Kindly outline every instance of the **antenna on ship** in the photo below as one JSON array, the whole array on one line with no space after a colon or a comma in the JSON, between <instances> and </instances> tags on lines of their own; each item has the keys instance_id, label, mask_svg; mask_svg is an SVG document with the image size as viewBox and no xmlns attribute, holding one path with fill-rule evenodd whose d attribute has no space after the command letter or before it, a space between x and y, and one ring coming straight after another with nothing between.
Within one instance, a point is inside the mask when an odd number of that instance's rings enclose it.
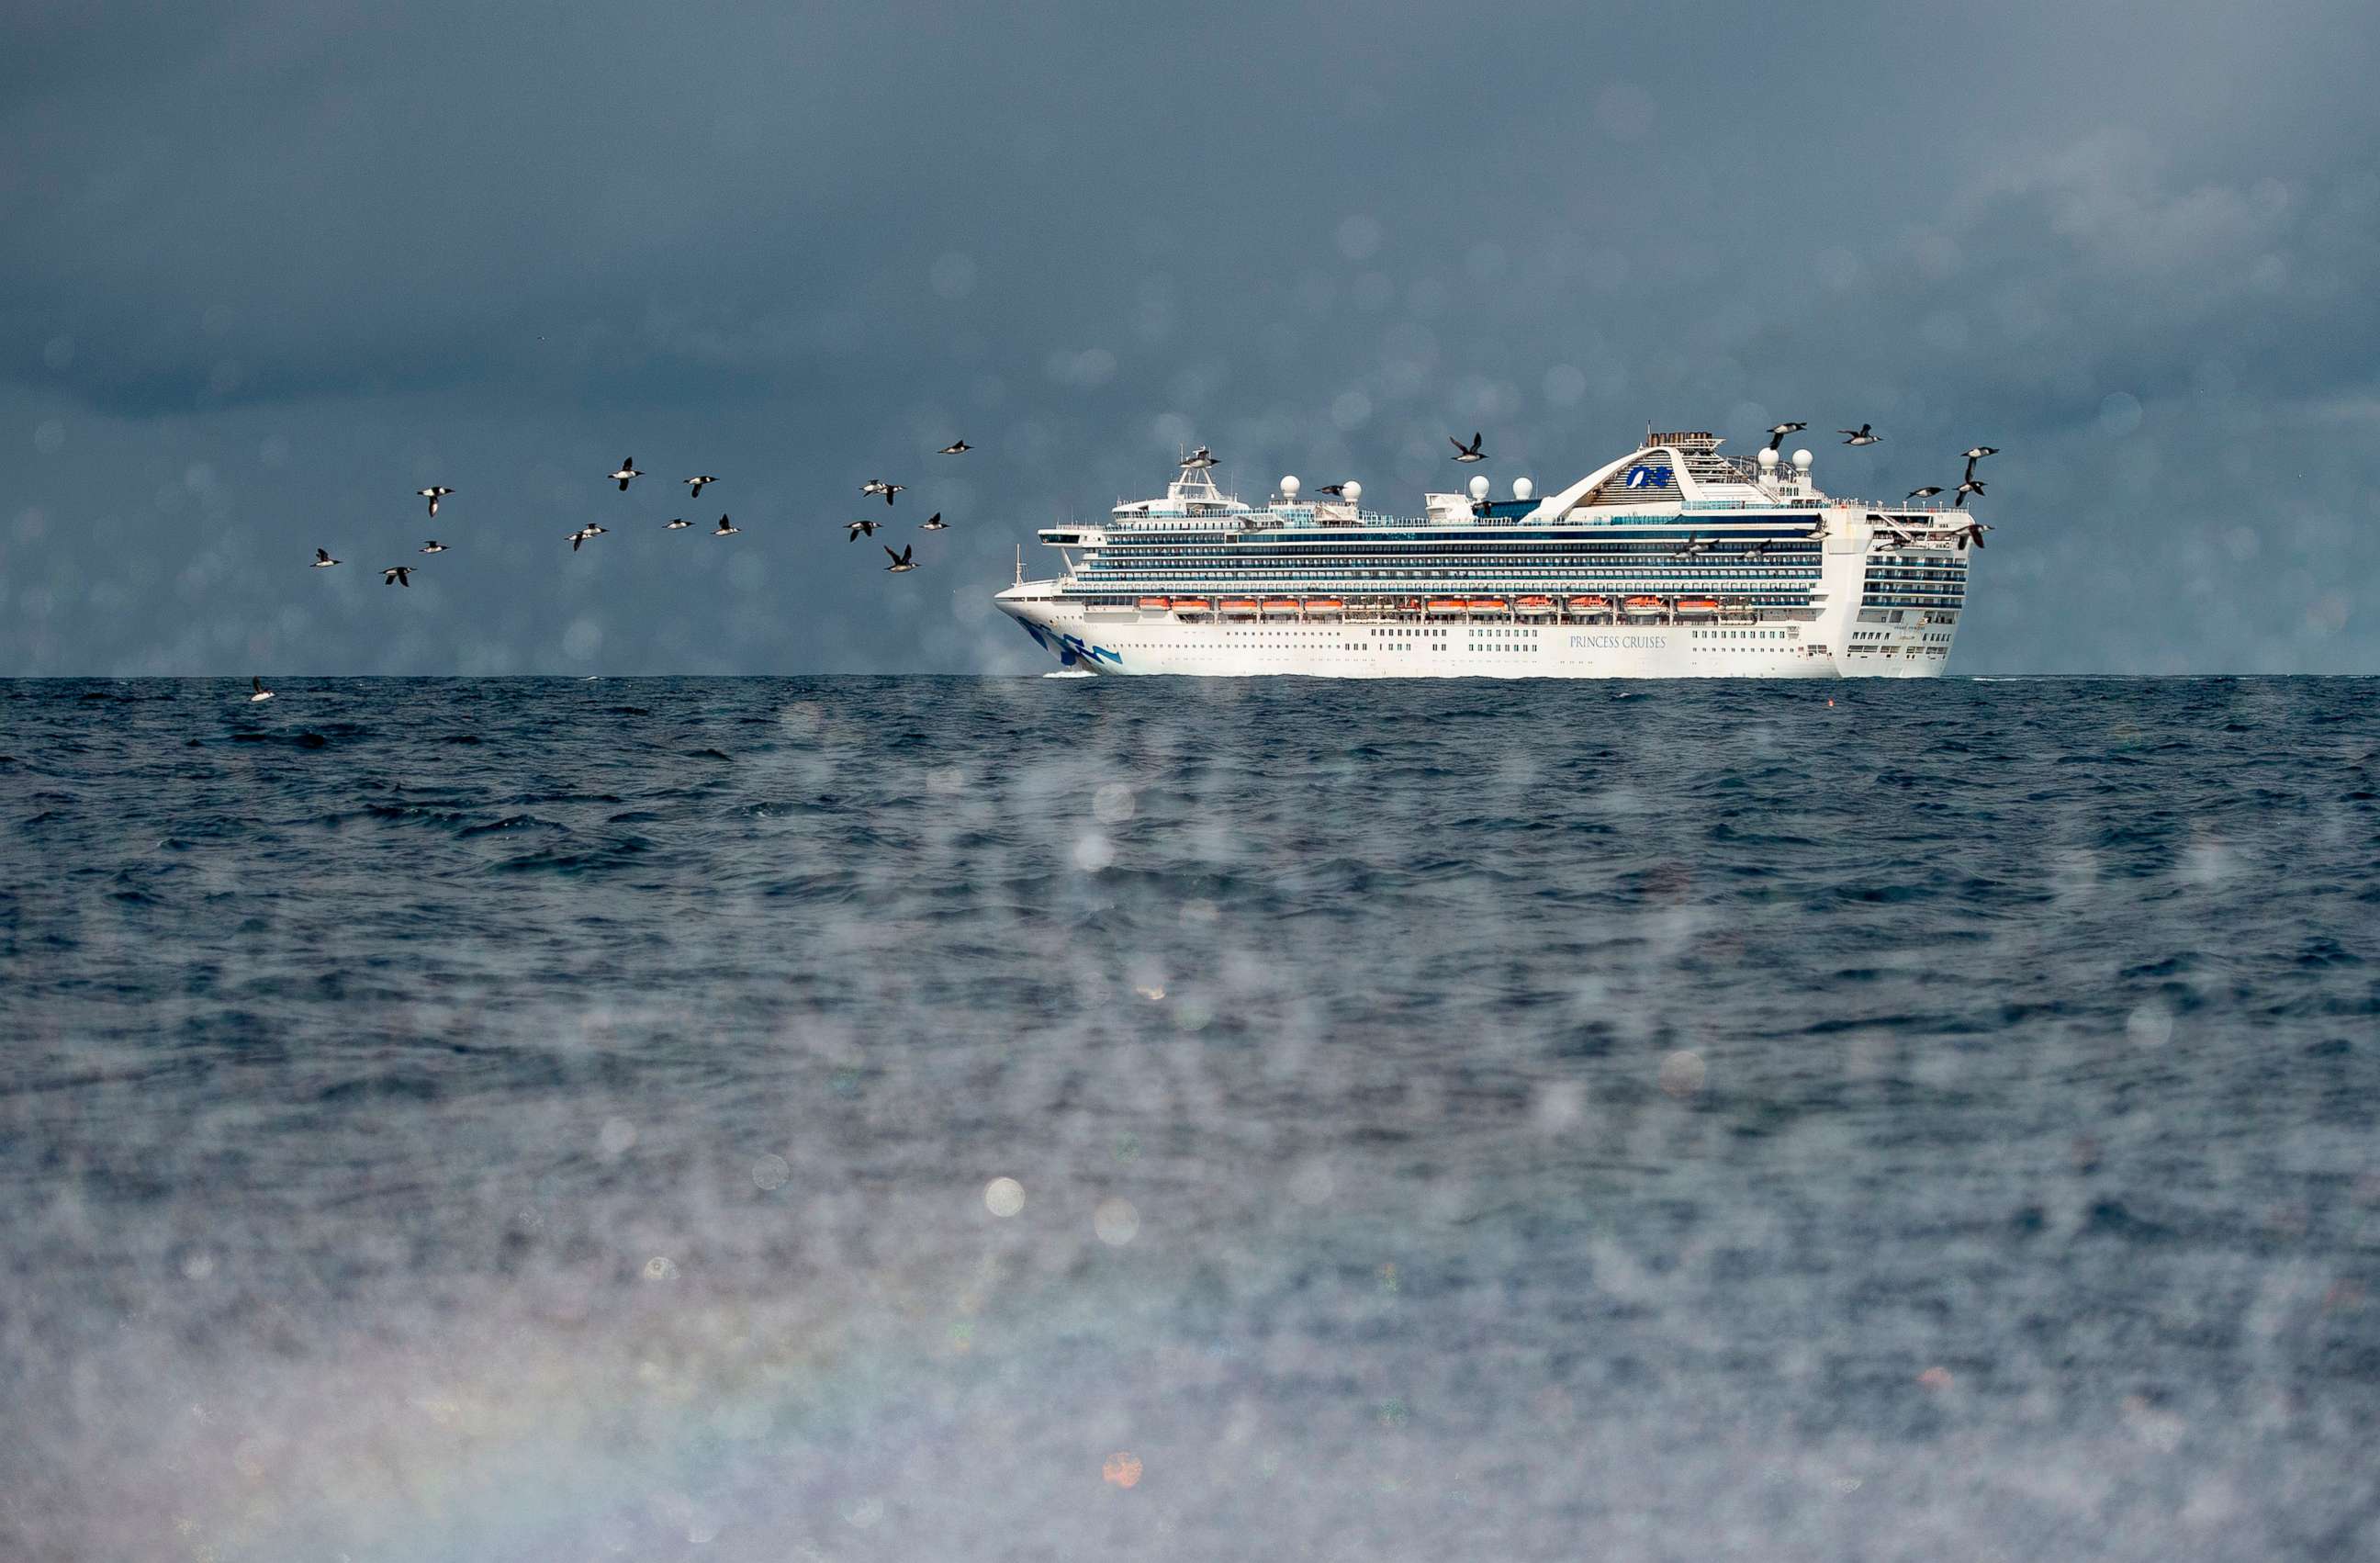
<instances>
[{"instance_id":1,"label":"antenna on ship","mask_svg":"<svg viewBox=\"0 0 2380 1563\"><path fill-rule=\"evenodd\" d=\"M1015 584L1022 584L1024 580L1022 562L1022 550L1020 542L1016 546Z\"/></svg>"}]
</instances>

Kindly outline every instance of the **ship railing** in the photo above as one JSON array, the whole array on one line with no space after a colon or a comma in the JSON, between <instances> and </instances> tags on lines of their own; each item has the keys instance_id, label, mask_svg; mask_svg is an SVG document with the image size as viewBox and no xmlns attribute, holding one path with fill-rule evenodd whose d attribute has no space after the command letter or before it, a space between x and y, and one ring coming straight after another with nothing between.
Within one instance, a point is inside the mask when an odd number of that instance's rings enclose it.
<instances>
[{"instance_id":1,"label":"ship railing","mask_svg":"<svg viewBox=\"0 0 2380 1563\"><path fill-rule=\"evenodd\" d=\"M1399 517L1390 513L1363 509L1346 517L1335 513L1324 517L1311 507L1277 507L1201 515L1172 510L1136 512L1115 519L1110 525L1128 529L1137 521L1190 519L1226 523L1250 530L1266 530L1293 526L1413 526L1436 524L1415 518Z\"/></svg>"},{"instance_id":2,"label":"ship railing","mask_svg":"<svg viewBox=\"0 0 2380 1563\"><path fill-rule=\"evenodd\" d=\"M1922 513L1943 516L1966 515L1965 509L1937 499L1920 501L1874 501L1850 496L1836 496L1836 504L1887 515Z\"/></svg>"}]
</instances>

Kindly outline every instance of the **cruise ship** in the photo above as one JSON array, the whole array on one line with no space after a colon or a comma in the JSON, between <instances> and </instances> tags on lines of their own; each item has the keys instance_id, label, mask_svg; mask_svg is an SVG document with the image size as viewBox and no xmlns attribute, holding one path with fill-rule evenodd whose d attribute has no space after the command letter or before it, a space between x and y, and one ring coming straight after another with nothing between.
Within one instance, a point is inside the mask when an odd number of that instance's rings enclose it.
<instances>
[{"instance_id":1,"label":"cruise ship","mask_svg":"<svg viewBox=\"0 0 2380 1563\"><path fill-rule=\"evenodd\" d=\"M1810 451L1762 447L1752 459L1724 455L1709 432L1648 432L1638 449L1541 498L1526 478L1497 499L1487 477L1472 477L1466 493L1426 495L1424 515L1400 518L1364 509L1358 482L1309 499L1293 476L1264 504L1246 503L1218 487L1209 452L1188 456L1163 497L1118 504L1104 523L1044 527L1038 537L1064 561L1061 575L1016 581L994 600L1066 668L1099 674L1354 677L1926 678L1944 672L1963 604L1970 555L1988 530L1966 508L1832 498L1815 484Z\"/></svg>"}]
</instances>

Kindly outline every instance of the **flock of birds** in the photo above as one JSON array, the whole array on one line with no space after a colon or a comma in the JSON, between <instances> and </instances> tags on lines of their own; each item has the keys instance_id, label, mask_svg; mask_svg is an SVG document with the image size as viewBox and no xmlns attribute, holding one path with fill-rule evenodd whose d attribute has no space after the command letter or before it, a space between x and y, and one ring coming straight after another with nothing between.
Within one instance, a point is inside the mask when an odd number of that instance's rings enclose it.
<instances>
[{"instance_id":1,"label":"flock of birds","mask_svg":"<svg viewBox=\"0 0 2380 1563\"><path fill-rule=\"evenodd\" d=\"M1976 477L1976 463L1984 458L2000 453L1998 447L1976 445L1962 453L1967 464L1962 481L1957 487L1953 508L1963 508L1968 495L1984 495L1986 484ZM1864 422L1856 429L1840 429L1836 432L1845 436L1841 443L1851 446L1864 446L1882 442L1883 436L1874 432L1872 425ZM1785 436L1808 428L1807 422L1783 422L1769 429L1768 451L1778 452ZM1913 489L1905 497L1905 503L1931 498L1944 492L1939 485ZM1980 533L1993 529L1978 524L1973 529L1961 529L1962 533L1973 530L1974 545L1983 547Z\"/></svg>"},{"instance_id":2,"label":"flock of birds","mask_svg":"<svg viewBox=\"0 0 2380 1563\"><path fill-rule=\"evenodd\" d=\"M888 573L905 573L921 568L910 544L896 551L886 545ZM861 490L863 496L881 496L889 507L907 485L871 479ZM634 481L648 474L625 458L618 469L605 475L625 495ZM434 484L413 491L426 500L429 517L437 517L442 501L456 492L452 486ZM611 529L589 522L565 534L574 553ZM416 565L382 567L383 584L409 589ZM874 534L885 522L871 518L847 523L849 541ZM722 481L716 474L699 474L681 481L697 500L705 487ZM344 564L325 548L317 547L310 568L322 570ZM710 535L723 538L741 533L728 514L721 515ZM976 448L962 437L939 449L937 454L959 457ZM274 693L257 677L252 678L251 703L270 700ZM919 526L926 531L946 531L950 527L938 510ZM446 543L432 538L418 548L426 556L451 551ZM694 524L682 517L664 521L662 530L686 530Z\"/></svg>"},{"instance_id":3,"label":"flock of birds","mask_svg":"<svg viewBox=\"0 0 2380 1563\"><path fill-rule=\"evenodd\" d=\"M902 573L920 568L911 544L896 551L887 545L888 572ZM863 496L881 496L889 507L907 485L872 479L860 489ZM634 481L647 474L627 457L615 470L604 475L625 494ZM574 553L611 529L589 522L565 534ZM435 519L443 500L456 492L452 486L435 484L414 491L427 501L427 514ZM382 567L383 584L409 588L416 565ZM850 541L872 535L885 523L870 518L846 523ZM698 499L704 488L722 480L715 474L699 474L681 481L689 489L689 498ZM735 536L741 531L727 514L721 515L710 534L715 537ZM329 568L344 564L326 549L318 546L310 568ZM976 448L963 438L939 449L938 455L961 456ZM950 530L939 510L919 525L921 531L937 531ZM431 538L417 552L426 556L451 551L444 543ZM694 524L680 517L663 522L663 530L686 530ZM259 682L253 699L271 698Z\"/></svg>"},{"instance_id":4,"label":"flock of birds","mask_svg":"<svg viewBox=\"0 0 2380 1563\"><path fill-rule=\"evenodd\" d=\"M1966 466L1962 480L1957 487L1953 509L1963 509L1968 496L1985 493L1985 483L1975 475L1979 460L1999 453L1999 448L1980 444L1962 452ZM1979 551L1985 547L1983 535L1995 528L1973 518L1949 532L1961 553L1971 544ZM1838 429L1845 446L1864 446L1880 443L1884 437L1864 422L1855 429ZM1779 452L1786 436L1807 428L1807 422L1792 421L1770 427L1767 450ZM1898 546L1909 546L1917 534L1890 523L1886 517L1875 516L1870 519L1885 523L1879 530ZM1945 491L1938 485L1927 485L1910 491L1903 503L1929 500ZM1691 534L1687 543L1673 558L1710 550L1711 543L1699 543ZM1762 543L1746 547L1747 556L1756 557L1769 546Z\"/></svg>"}]
</instances>

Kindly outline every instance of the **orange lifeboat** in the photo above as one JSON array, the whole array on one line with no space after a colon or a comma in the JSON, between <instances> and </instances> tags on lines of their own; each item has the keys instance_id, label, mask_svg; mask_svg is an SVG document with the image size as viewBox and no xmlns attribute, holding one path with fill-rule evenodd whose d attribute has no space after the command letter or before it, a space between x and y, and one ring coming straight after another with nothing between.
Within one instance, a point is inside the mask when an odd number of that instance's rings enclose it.
<instances>
[{"instance_id":1,"label":"orange lifeboat","mask_svg":"<svg viewBox=\"0 0 2380 1563\"><path fill-rule=\"evenodd\" d=\"M1219 600L1219 611L1227 615L1256 615L1258 611L1258 602L1253 598L1224 597Z\"/></svg>"},{"instance_id":2,"label":"orange lifeboat","mask_svg":"<svg viewBox=\"0 0 2380 1563\"><path fill-rule=\"evenodd\" d=\"M1568 600L1568 609L1573 613L1603 613L1609 611L1610 604L1607 598L1600 596L1573 596Z\"/></svg>"},{"instance_id":3,"label":"orange lifeboat","mask_svg":"<svg viewBox=\"0 0 2380 1563\"><path fill-rule=\"evenodd\" d=\"M1293 616L1299 611L1299 604L1295 598L1268 598L1262 602L1262 612L1267 616Z\"/></svg>"},{"instance_id":4,"label":"orange lifeboat","mask_svg":"<svg viewBox=\"0 0 2380 1563\"><path fill-rule=\"evenodd\" d=\"M1523 596L1515 602L1515 612L1524 615L1544 615L1553 612L1554 604L1550 598L1544 596Z\"/></svg>"},{"instance_id":5,"label":"orange lifeboat","mask_svg":"<svg viewBox=\"0 0 2380 1563\"><path fill-rule=\"evenodd\" d=\"M1629 614L1656 613L1661 611L1663 604L1658 597L1639 595L1627 597L1623 604L1623 610Z\"/></svg>"},{"instance_id":6,"label":"orange lifeboat","mask_svg":"<svg viewBox=\"0 0 2380 1563\"><path fill-rule=\"evenodd\" d=\"M1345 606L1343 600L1333 597L1314 597L1306 599L1305 606L1308 615L1322 614L1338 614L1343 612Z\"/></svg>"},{"instance_id":7,"label":"orange lifeboat","mask_svg":"<svg viewBox=\"0 0 2380 1563\"><path fill-rule=\"evenodd\" d=\"M1427 600L1427 612L1431 615L1451 614L1460 614L1465 612L1469 605L1467 600L1460 598L1433 598Z\"/></svg>"},{"instance_id":8,"label":"orange lifeboat","mask_svg":"<svg viewBox=\"0 0 2380 1563\"><path fill-rule=\"evenodd\" d=\"M1707 614L1718 613L1720 604L1715 599L1705 597L1682 597L1674 604L1678 613Z\"/></svg>"},{"instance_id":9,"label":"orange lifeboat","mask_svg":"<svg viewBox=\"0 0 2380 1563\"><path fill-rule=\"evenodd\" d=\"M1166 610L1173 605L1172 599L1164 596L1145 596L1138 599L1137 605L1141 610Z\"/></svg>"},{"instance_id":10,"label":"orange lifeboat","mask_svg":"<svg viewBox=\"0 0 2380 1563\"><path fill-rule=\"evenodd\" d=\"M1504 600L1497 598L1473 598L1468 601L1468 609L1474 613L1505 613L1510 611L1509 605Z\"/></svg>"}]
</instances>

